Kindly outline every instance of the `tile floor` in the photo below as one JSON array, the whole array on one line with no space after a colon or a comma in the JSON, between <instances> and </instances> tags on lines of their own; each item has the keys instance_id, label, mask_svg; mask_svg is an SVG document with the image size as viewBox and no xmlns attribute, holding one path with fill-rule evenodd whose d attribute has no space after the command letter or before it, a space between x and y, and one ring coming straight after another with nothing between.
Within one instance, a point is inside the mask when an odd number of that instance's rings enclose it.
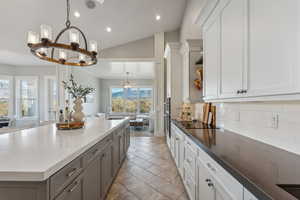
<instances>
[{"instance_id":1,"label":"tile floor","mask_svg":"<svg viewBox=\"0 0 300 200\"><path fill-rule=\"evenodd\" d=\"M133 127L131 127L131 136L134 137L153 137L154 133L151 133L149 130L148 132L148 128L140 129L142 130L136 129Z\"/></svg>"},{"instance_id":2,"label":"tile floor","mask_svg":"<svg viewBox=\"0 0 300 200\"><path fill-rule=\"evenodd\" d=\"M175 164L172 159L164 138L158 137L131 137L131 146L129 149L127 158L124 162L109 192L106 200L188 200L188 198L181 180L180 176L177 171Z\"/></svg>"}]
</instances>

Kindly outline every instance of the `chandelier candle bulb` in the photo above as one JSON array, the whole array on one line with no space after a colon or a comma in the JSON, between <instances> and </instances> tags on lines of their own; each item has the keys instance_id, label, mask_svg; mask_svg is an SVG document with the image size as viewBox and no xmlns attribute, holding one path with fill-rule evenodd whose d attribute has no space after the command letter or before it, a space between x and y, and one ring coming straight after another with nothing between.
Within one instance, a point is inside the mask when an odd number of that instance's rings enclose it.
<instances>
[{"instance_id":1,"label":"chandelier candle bulb","mask_svg":"<svg viewBox=\"0 0 300 200\"><path fill-rule=\"evenodd\" d=\"M40 48L39 51L40 55L45 56L47 56L47 48Z\"/></svg>"},{"instance_id":2,"label":"chandelier candle bulb","mask_svg":"<svg viewBox=\"0 0 300 200\"><path fill-rule=\"evenodd\" d=\"M83 64L86 62L86 56L85 55L80 53L79 56L79 62Z\"/></svg>"},{"instance_id":3,"label":"chandelier candle bulb","mask_svg":"<svg viewBox=\"0 0 300 200\"><path fill-rule=\"evenodd\" d=\"M65 51L61 50L59 52L59 60L61 63L65 63L67 59L67 53Z\"/></svg>"},{"instance_id":4,"label":"chandelier candle bulb","mask_svg":"<svg viewBox=\"0 0 300 200\"><path fill-rule=\"evenodd\" d=\"M90 41L89 45L90 51L96 54L97 54L98 50L97 51L98 46L97 48L97 42L93 40L91 41Z\"/></svg>"},{"instance_id":5,"label":"chandelier candle bulb","mask_svg":"<svg viewBox=\"0 0 300 200\"><path fill-rule=\"evenodd\" d=\"M70 30L69 33L69 37L72 48L73 46L76 50L79 46L79 32L74 30Z\"/></svg>"},{"instance_id":6,"label":"chandelier candle bulb","mask_svg":"<svg viewBox=\"0 0 300 200\"><path fill-rule=\"evenodd\" d=\"M27 37L28 38L27 43L29 46L35 44L37 44L39 41L39 37L37 33L32 31L29 31Z\"/></svg>"},{"instance_id":7,"label":"chandelier candle bulb","mask_svg":"<svg viewBox=\"0 0 300 200\"><path fill-rule=\"evenodd\" d=\"M52 40L52 30L51 26L43 24L40 26L41 32L41 41L43 42L47 42Z\"/></svg>"}]
</instances>

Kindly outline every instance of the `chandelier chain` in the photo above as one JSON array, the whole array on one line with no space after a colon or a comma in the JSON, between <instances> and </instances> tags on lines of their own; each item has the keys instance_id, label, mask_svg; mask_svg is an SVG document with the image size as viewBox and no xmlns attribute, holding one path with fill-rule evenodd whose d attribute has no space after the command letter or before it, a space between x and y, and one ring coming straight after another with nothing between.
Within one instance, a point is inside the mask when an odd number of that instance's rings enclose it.
<instances>
[{"instance_id":1,"label":"chandelier chain","mask_svg":"<svg viewBox=\"0 0 300 200\"><path fill-rule=\"evenodd\" d=\"M66 0L67 2L67 16L66 20L67 18L66 23L66 27L70 27L71 26L70 15L70 0Z\"/></svg>"}]
</instances>

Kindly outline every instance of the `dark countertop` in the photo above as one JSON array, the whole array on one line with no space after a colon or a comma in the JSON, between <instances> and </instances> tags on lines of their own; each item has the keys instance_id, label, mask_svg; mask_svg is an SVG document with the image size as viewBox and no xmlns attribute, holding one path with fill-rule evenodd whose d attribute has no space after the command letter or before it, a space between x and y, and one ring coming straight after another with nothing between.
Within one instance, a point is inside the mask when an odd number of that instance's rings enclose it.
<instances>
[{"instance_id":1,"label":"dark countertop","mask_svg":"<svg viewBox=\"0 0 300 200\"><path fill-rule=\"evenodd\" d=\"M275 147L249 138L226 130L218 129L187 129L179 122L175 120L171 121L202 149L206 152L218 163L242 184L247 189L260 200L299 200L277 185L290 185L300 187L300 156ZM297 193L300 191L293 190Z\"/></svg>"}]
</instances>

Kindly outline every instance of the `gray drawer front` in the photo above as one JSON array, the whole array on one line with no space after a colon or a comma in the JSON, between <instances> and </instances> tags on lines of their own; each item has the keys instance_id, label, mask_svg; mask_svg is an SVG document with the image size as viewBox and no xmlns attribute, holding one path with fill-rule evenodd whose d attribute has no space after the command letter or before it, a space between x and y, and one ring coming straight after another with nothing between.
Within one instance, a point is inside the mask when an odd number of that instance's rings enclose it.
<instances>
[{"instance_id":1,"label":"gray drawer front","mask_svg":"<svg viewBox=\"0 0 300 200\"><path fill-rule=\"evenodd\" d=\"M64 189L60 195L55 198L55 200L83 200L83 178L81 174L80 176L73 181L69 186Z\"/></svg>"},{"instance_id":2,"label":"gray drawer front","mask_svg":"<svg viewBox=\"0 0 300 200\"><path fill-rule=\"evenodd\" d=\"M82 158L83 157L79 157L60 170L60 171L53 175L50 179L50 193L51 199L57 195L60 192L73 180L81 173L83 169Z\"/></svg>"}]
</instances>

